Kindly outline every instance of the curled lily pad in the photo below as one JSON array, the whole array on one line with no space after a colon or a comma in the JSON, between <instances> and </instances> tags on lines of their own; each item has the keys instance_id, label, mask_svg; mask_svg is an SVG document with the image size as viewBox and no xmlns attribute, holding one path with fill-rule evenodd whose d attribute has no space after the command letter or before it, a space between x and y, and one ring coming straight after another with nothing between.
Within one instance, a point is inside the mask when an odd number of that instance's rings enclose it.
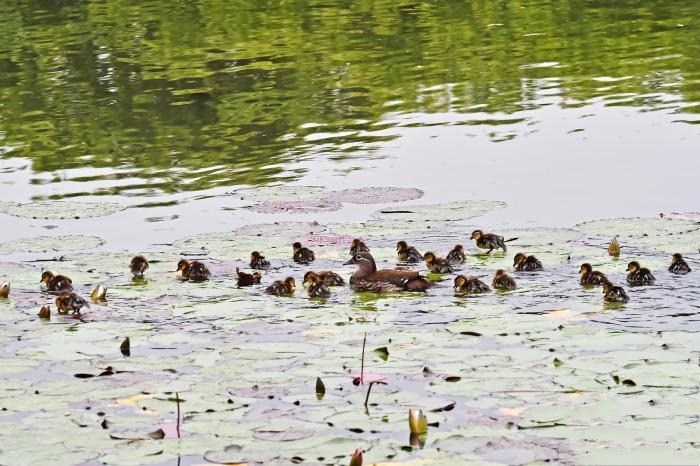
<instances>
[{"instance_id":1,"label":"curled lily pad","mask_svg":"<svg viewBox=\"0 0 700 466\"><path fill-rule=\"evenodd\" d=\"M366 188L348 189L329 192L325 197L330 200L338 202L344 202L356 204L376 204L408 201L421 198L424 194L422 190L414 188L382 187L364 187Z\"/></svg>"},{"instance_id":2,"label":"curled lily pad","mask_svg":"<svg viewBox=\"0 0 700 466\"><path fill-rule=\"evenodd\" d=\"M104 244L103 240L97 237L81 235L66 235L62 236L43 236L13 240L0 244L0 254L7 254L15 252L45 253L49 253L65 251L75 251L95 248Z\"/></svg>"},{"instance_id":3,"label":"curled lily pad","mask_svg":"<svg viewBox=\"0 0 700 466\"><path fill-rule=\"evenodd\" d=\"M106 216L123 210L125 207L117 203L83 202L55 200L57 201L40 201L28 203L23 203L0 201L0 212L17 217L40 219L73 219Z\"/></svg>"}]
</instances>

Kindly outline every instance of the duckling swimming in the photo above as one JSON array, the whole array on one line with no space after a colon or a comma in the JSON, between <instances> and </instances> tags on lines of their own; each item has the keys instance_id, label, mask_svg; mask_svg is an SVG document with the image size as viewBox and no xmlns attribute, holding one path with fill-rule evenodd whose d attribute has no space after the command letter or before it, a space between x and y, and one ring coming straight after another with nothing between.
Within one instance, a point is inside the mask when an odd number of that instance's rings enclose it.
<instances>
[{"instance_id":1,"label":"duckling swimming","mask_svg":"<svg viewBox=\"0 0 700 466\"><path fill-rule=\"evenodd\" d=\"M274 282L266 288L265 292L269 294L280 296L285 295L291 295L294 291L296 285L294 278L288 277L284 280L279 280Z\"/></svg>"},{"instance_id":2,"label":"duckling swimming","mask_svg":"<svg viewBox=\"0 0 700 466\"><path fill-rule=\"evenodd\" d=\"M208 280L210 278L211 274L208 268L201 262L196 260L191 262L185 259L181 259L178 263L176 272L180 272L182 280L188 280L194 282L200 282Z\"/></svg>"},{"instance_id":3,"label":"duckling swimming","mask_svg":"<svg viewBox=\"0 0 700 466\"><path fill-rule=\"evenodd\" d=\"M527 257L524 253L519 253L515 255L513 264L516 271L539 271L543 270L542 263L535 257L531 255Z\"/></svg>"},{"instance_id":4,"label":"duckling swimming","mask_svg":"<svg viewBox=\"0 0 700 466\"><path fill-rule=\"evenodd\" d=\"M83 298L72 292L64 291L59 294L55 301L59 313L64 314L68 313L70 310L74 314L81 312L81 308L85 306L89 307L89 305Z\"/></svg>"},{"instance_id":5,"label":"duckling swimming","mask_svg":"<svg viewBox=\"0 0 700 466\"><path fill-rule=\"evenodd\" d=\"M4 298L5 299L9 297L11 286L10 282L3 282L0 286L0 298Z\"/></svg>"},{"instance_id":6,"label":"duckling swimming","mask_svg":"<svg viewBox=\"0 0 700 466\"><path fill-rule=\"evenodd\" d=\"M633 261L628 264L627 273L628 271L627 280L628 284L634 286L645 285L649 285L654 284L655 278L647 268L642 268L637 261Z\"/></svg>"},{"instance_id":7,"label":"duckling swimming","mask_svg":"<svg viewBox=\"0 0 700 466\"><path fill-rule=\"evenodd\" d=\"M399 259L403 262L408 263L417 263L423 261L423 256L415 247L407 245L406 241L399 241L396 248Z\"/></svg>"},{"instance_id":8,"label":"duckling swimming","mask_svg":"<svg viewBox=\"0 0 700 466\"><path fill-rule=\"evenodd\" d=\"M485 293L490 291L490 287L477 278L471 276L467 277L463 275L458 275L454 281L454 289L456 292L469 293L475 294L478 293Z\"/></svg>"},{"instance_id":9,"label":"duckling swimming","mask_svg":"<svg viewBox=\"0 0 700 466\"><path fill-rule=\"evenodd\" d=\"M327 286L341 286L345 285L344 279L338 274L334 272L330 271L323 271L319 272L309 271L304 276L304 282L306 283L310 275L317 275L320 279L323 284Z\"/></svg>"},{"instance_id":10,"label":"duckling swimming","mask_svg":"<svg viewBox=\"0 0 700 466\"><path fill-rule=\"evenodd\" d=\"M353 239L350 249L350 255L352 255L356 254L360 252L370 252L370 250L366 245L364 242L359 239L355 238L357 239Z\"/></svg>"},{"instance_id":11,"label":"duckling swimming","mask_svg":"<svg viewBox=\"0 0 700 466\"><path fill-rule=\"evenodd\" d=\"M672 262L668 269L672 273L676 274L681 275L689 273L691 269L687 263L683 258L681 254L675 253L672 257Z\"/></svg>"},{"instance_id":12,"label":"duckling swimming","mask_svg":"<svg viewBox=\"0 0 700 466\"><path fill-rule=\"evenodd\" d=\"M622 287L616 286L609 282L603 284L604 301L614 303L627 303L629 300L629 298L625 291Z\"/></svg>"},{"instance_id":13,"label":"duckling swimming","mask_svg":"<svg viewBox=\"0 0 700 466\"><path fill-rule=\"evenodd\" d=\"M425 252L424 257L425 263L429 270L435 273L439 273L444 274L453 272L453 269L446 259L439 257L433 252Z\"/></svg>"},{"instance_id":14,"label":"duckling swimming","mask_svg":"<svg viewBox=\"0 0 700 466\"><path fill-rule=\"evenodd\" d=\"M41 276L40 283L44 283L47 291L52 291L56 292L65 291L69 291L73 289L72 285L72 281L69 277L62 275L55 275L49 271L44 271Z\"/></svg>"},{"instance_id":15,"label":"duckling swimming","mask_svg":"<svg viewBox=\"0 0 700 466\"><path fill-rule=\"evenodd\" d=\"M146 258L141 255L137 255L132 258L130 264L130 269L133 277L138 279L143 278L145 271L149 268L149 264Z\"/></svg>"},{"instance_id":16,"label":"duckling swimming","mask_svg":"<svg viewBox=\"0 0 700 466\"><path fill-rule=\"evenodd\" d=\"M447 254L446 259L451 265L457 265L462 264L466 261L466 257L463 246L460 244L458 244Z\"/></svg>"},{"instance_id":17,"label":"duckling swimming","mask_svg":"<svg viewBox=\"0 0 700 466\"><path fill-rule=\"evenodd\" d=\"M261 279L261 274L257 271L251 274L240 271L239 267L236 267L237 281L237 287L244 287L251 286L255 284L259 284Z\"/></svg>"},{"instance_id":18,"label":"duckling swimming","mask_svg":"<svg viewBox=\"0 0 700 466\"><path fill-rule=\"evenodd\" d=\"M315 260L315 255L312 250L302 246L300 242L295 242L293 245L293 261L302 264L307 264Z\"/></svg>"},{"instance_id":19,"label":"duckling swimming","mask_svg":"<svg viewBox=\"0 0 700 466\"><path fill-rule=\"evenodd\" d=\"M615 236L610 242L608 247L608 251L609 255L615 257L619 257L621 250L621 246L619 242Z\"/></svg>"},{"instance_id":20,"label":"duckling swimming","mask_svg":"<svg viewBox=\"0 0 700 466\"><path fill-rule=\"evenodd\" d=\"M484 249L488 249L488 253L490 253L495 249L502 249L503 252L507 252L506 242L502 236L499 236L492 233L484 233L480 230L474 230L471 235L471 239L475 239L477 247ZM512 239L508 241L512 241Z\"/></svg>"},{"instance_id":21,"label":"duckling swimming","mask_svg":"<svg viewBox=\"0 0 700 466\"><path fill-rule=\"evenodd\" d=\"M593 271L592 267L589 263L585 263L580 266L579 275L581 273L580 284L584 286L597 286L602 285L608 282L607 277L601 272L597 271Z\"/></svg>"},{"instance_id":22,"label":"duckling swimming","mask_svg":"<svg viewBox=\"0 0 700 466\"><path fill-rule=\"evenodd\" d=\"M261 253L257 251L253 251L251 254L250 268L256 270L254 269L261 270L265 270L270 267L270 263Z\"/></svg>"},{"instance_id":23,"label":"duckling swimming","mask_svg":"<svg viewBox=\"0 0 700 466\"><path fill-rule=\"evenodd\" d=\"M494 277L492 281L492 286L496 289L505 291L514 290L517 288L515 280L511 277L503 270L499 269L496 272Z\"/></svg>"},{"instance_id":24,"label":"duckling swimming","mask_svg":"<svg viewBox=\"0 0 700 466\"><path fill-rule=\"evenodd\" d=\"M344 263L344 265L357 265L359 269L350 277L350 287L357 291L384 292L411 291L425 291L435 284L414 271L385 269L377 270L375 261L370 253L365 252L354 255L351 259Z\"/></svg>"},{"instance_id":25,"label":"duckling swimming","mask_svg":"<svg viewBox=\"0 0 700 466\"><path fill-rule=\"evenodd\" d=\"M307 290L309 297L326 297L330 296L331 292L325 285L320 277L316 274L312 272L305 275L305 283L308 283L308 288Z\"/></svg>"}]
</instances>

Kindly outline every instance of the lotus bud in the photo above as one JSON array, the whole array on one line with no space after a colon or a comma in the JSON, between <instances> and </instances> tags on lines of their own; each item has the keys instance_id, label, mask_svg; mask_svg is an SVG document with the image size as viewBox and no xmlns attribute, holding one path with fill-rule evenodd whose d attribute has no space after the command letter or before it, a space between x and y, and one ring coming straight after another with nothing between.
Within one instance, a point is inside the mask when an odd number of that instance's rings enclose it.
<instances>
[{"instance_id":1,"label":"lotus bud","mask_svg":"<svg viewBox=\"0 0 700 466\"><path fill-rule=\"evenodd\" d=\"M3 282L0 286L0 298L8 298L10 291L10 283L8 282Z\"/></svg>"},{"instance_id":2,"label":"lotus bud","mask_svg":"<svg viewBox=\"0 0 700 466\"><path fill-rule=\"evenodd\" d=\"M421 434L427 432L427 417L423 414L422 410L409 409L409 426L411 434Z\"/></svg>"},{"instance_id":3,"label":"lotus bud","mask_svg":"<svg viewBox=\"0 0 700 466\"><path fill-rule=\"evenodd\" d=\"M104 301L106 300L107 288L100 284L100 285L96 286L94 290L92 291L91 296L92 300L96 302L100 301Z\"/></svg>"},{"instance_id":4,"label":"lotus bud","mask_svg":"<svg viewBox=\"0 0 700 466\"><path fill-rule=\"evenodd\" d=\"M608 248L609 255L615 257L619 257L621 248L620 244L616 237L611 240L611 241Z\"/></svg>"},{"instance_id":5,"label":"lotus bud","mask_svg":"<svg viewBox=\"0 0 700 466\"><path fill-rule=\"evenodd\" d=\"M38 314L38 317L42 319L49 319L50 317L50 307L48 306L42 306Z\"/></svg>"},{"instance_id":6,"label":"lotus bud","mask_svg":"<svg viewBox=\"0 0 700 466\"><path fill-rule=\"evenodd\" d=\"M351 458L349 465L350 466L363 466L363 450L359 448L355 450L355 451Z\"/></svg>"}]
</instances>

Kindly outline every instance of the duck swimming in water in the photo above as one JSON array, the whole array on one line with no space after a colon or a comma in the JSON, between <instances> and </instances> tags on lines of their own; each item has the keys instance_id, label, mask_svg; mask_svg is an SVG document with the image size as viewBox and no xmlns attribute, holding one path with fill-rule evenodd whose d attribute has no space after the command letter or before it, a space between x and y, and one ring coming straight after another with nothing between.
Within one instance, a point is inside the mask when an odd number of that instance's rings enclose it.
<instances>
[{"instance_id":1,"label":"duck swimming in water","mask_svg":"<svg viewBox=\"0 0 700 466\"><path fill-rule=\"evenodd\" d=\"M296 285L294 278L288 277L284 280L279 280L274 282L269 286L265 290L266 293L279 296L290 295L293 293Z\"/></svg>"},{"instance_id":2,"label":"duck swimming in water","mask_svg":"<svg viewBox=\"0 0 700 466\"><path fill-rule=\"evenodd\" d=\"M507 252L507 247L505 243L504 237L491 233L485 233L480 230L474 230L471 235L471 239L475 240L477 247L484 249L488 249L488 253L490 253L495 249L502 249L503 252ZM507 240L510 241L515 240L515 238Z\"/></svg>"},{"instance_id":3,"label":"duck swimming in water","mask_svg":"<svg viewBox=\"0 0 700 466\"><path fill-rule=\"evenodd\" d=\"M496 289L500 290L505 291L515 290L517 286L515 280L511 277L503 270L499 269L496 272L494 277L492 281L492 286Z\"/></svg>"},{"instance_id":4,"label":"duck swimming in water","mask_svg":"<svg viewBox=\"0 0 700 466\"><path fill-rule=\"evenodd\" d=\"M237 287L244 287L251 286L255 284L259 284L261 279L261 274L257 271L251 274L240 271L239 267L236 267L237 281Z\"/></svg>"},{"instance_id":5,"label":"duck swimming in water","mask_svg":"<svg viewBox=\"0 0 700 466\"><path fill-rule=\"evenodd\" d=\"M302 264L307 264L315 260L315 255L313 251L307 248L302 246L300 242L295 242L293 245L293 258L294 262Z\"/></svg>"},{"instance_id":6,"label":"duck swimming in water","mask_svg":"<svg viewBox=\"0 0 700 466\"><path fill-rule=\"evenodd\" d=\"M457 265L462 264L466 261L466 257L463 246L460 244L458 244L447 254L446 259L451 265Z\"/></svg>"},{"instance_id":7,"label":"duck swimming in water","mask_svg":"<svg viewBox=\"0 0 700 466\"><path fill-rule=\"evenodd\" d=\"M375 261L370 253L365 252L356 254L343 265L357 265L359 269L350 277L350 287L357 291L386 292L409 291L418 291L422 292L435 285L415 271L386 269L377 270Z\"/></svg>"},{"instance_id":8,"label":"duck swimming in water","mask_svg":"<svg viewBox=\"0 0 700 466\"><path fill-rule=\"evenodd\" d=\"M519 253L515 255L513 264L516 271L539 271L543 270L542 264L536 257L531 255L527 257L524 253Z\"/></svg>"},{"instance_id":9,"label":"duck swimming in water","mask_svg":"<svg viewBox=\"0 0 700 466\"><path fill-rule=\"evenodd\" d=\"M613 238L609 244L608 248L608 252L610 256L615 257L619 257L621 250L621 246L619 242L616 237L614 238Z\"/></svg>"},{"instance_id":10,"label":"duck swimming in water","mask_svg":"<svg viewBox=\"0 0 700 466\"><path fill-rule=\"evenodd\" d=\"M651 285L655 283L655 278L647 268L642 268L637 261L633 261L629 263L626 271L628 272L627 279L628 284L632 286Z\"/></svg>"},{"instance_id":11,"label":"duck swimming in water","mask_svg":"<svg viewBox=\"0 0 700 466\"><path fill-rule=\"evenodd\" d=\"M627 303L629 300L629 298L625 291L622 287L616 286L609 282L603 284L604 301L614 303Z\"/></svg>"},{"instance_id":12,"label":"duck swimming in water","mask_svg":"<svg viewBox=\"0 0 700 466\"><path fill-rule=\"evenodd\" d=\"M194 282L200 282L208 280L210 278L211 274L208 268L201 262L196 260L191 262L185 259L181 259L178 263L176 272L180 272L182 280L188 280Z\"/></svg>"},{"instance_id":13,"label":"duck swimming in water","mask_svg":"<svg viewBox=\"0 0 700 466\"><path fill-rule=\"evenodd\" d=\"M0 286L0 298L4 298L5 299L9 297L9 295L11 287L10 282L3 282Z\"/></svg>"},{"instance_id":14,"label":"duck swimming in water","mask_svg":"<svg viewBox=\"0 0 700 466\"><path fill-rule=\"evenodd\" d=\"M83 298L72 292L64 291L59 294L55 301L59 313L64 314L68 313L71 310L73 314L81 312L81 308L86 306L89 307L89 304Z\"/></svg>"},{"instance_id":15,"label":"duck swimming in water","mask_svg":"<svg viewBox=\"0 0 700 466\"><path fill-rule=\"evenodd\" d=\"M305 281L308 285L307 294L308 292L309 297L329 297L331 293L329 289L325 285L320 277L312 272L305 275Z\"/></svg>"},{"instance_id":16,"label":"duck swimming in water","mask_svg":"<svg viewBox=\"0 0 700 466\"><path fill-rule=\"evenodd\" d=\"M453 272L453 268L446 259L439 257L433 252L425 252L424 257L425 263L429 270L435 273L445 274Z\"/></svg>"},{"instance_id":17,"label":"duck swimming in water","mask_svg":"<svg viewBox=\"0 0 700 466\"><path fill-rule=\"evenodd\" d=\"M417 263L423 261L423 256L415 247L407 245L406 241L399 241L396 248L399 259L403 262L408 263Z\"/></svg>"},{"instance_id":18,"label":"duck swimming in water","mask_svg":"<svg viewBox=\"0 0 700 466\"><path fill-rule=\"evenodd\" d=\"M580 266L579 275L581 273L580 284L584 286L599 286L604 284L608 282L607 277L601 272L597 271L593 271L592 267L589 263L585 263Z\"/></svg>"},{"instance_id":19,"label":"duck swimming in water","mask_svg":"<svg viewBox=\"0 0 700 466\"><path fill-rule=\"evenodd\" d=\"M72 285L72 281L69 277L62 275L55 275L49 271L44 271L41 276L40 284L42 282L45 286L47 291L59 292L62 291L69 291L73 289Z\"/></svg>"},{"instance_id":20,"label":"duck swimming in water","mask_svg":"<svg viewBox=\"0 0 700 466\"><path fill-rule=\"evenodd\" d=\"M265 270L270 267L270 263L261 253L257 251L253 251L251 254L250 268L256 270Z\"/></svg>"},{"instance_id":21,"label":"duck swimming in water","mask_svg":"<svg viewBox=\"0 0 700 466\"><path fill-rule=\"evenodd\" d=\"M360 252L370 252L370 249L366 245L364 242L357 238L355 238L352 242L350 249L350 255L353 255Z\"/></svg>"},{"instance_id":22,"label":"duck swimming in water","mask_svg":"<svg viewBox=\"0 0 700 466\"><path fill-rule=\"evenodd\" d=\"M146 258L141 255L137 255L132 258L130 264L130 270L134 278L138 279L143 278L145 271L149 268L149 264Z\"/></svg>"},{"instance_id":23,"label":"duck swimming in water","mask_svg":"<svg viewBox=\"0 0 700 466\"><path fill-rule=\"evenodd\" d=\"M469 276L459 275L454 279L454 289L456 292L476 294L479 293L485 293L491 290L489 286L484 283L476 277Z\"/></svg>"},{"instance_id":24,"label":"duck swimming in water","mask_svg":"<svg viewBox=\"0 0 700 466\"><path fill-rule=\"evenodd\" d=\"M670 273L681 275L689 273L691 269L683 258L681 254L677 253L672 255L672 262L668 269Z\"/></svg>"},{"instance_id":25,"label":"duck swimming in water","mask_svg":"<svg viewBox=\"0 0 700 466\"><path fill-rule=\"evenodd\" d=\"M313 274L318 276L323 284L326 286L341 286L345 285L344 279L338 274L334 272L330 271L323 271L319 272L309 271L304 276L304 280L305 284L308 280L308 277Z\"/></svg>"}]
</instances>

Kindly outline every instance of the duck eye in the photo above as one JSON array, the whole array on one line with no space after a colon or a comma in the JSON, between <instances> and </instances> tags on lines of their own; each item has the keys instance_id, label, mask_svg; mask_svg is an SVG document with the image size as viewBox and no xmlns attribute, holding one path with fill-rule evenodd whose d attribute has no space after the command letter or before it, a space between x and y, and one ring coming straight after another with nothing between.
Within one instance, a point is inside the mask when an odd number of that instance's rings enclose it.
<instances>
[{"instance_id":1,"label":"duck eye","mask_svg":"<svg viewBox=\"0 0 700 466\"><path fill-rule=\"evenodd\" d=\"M356 255L355 258L357 260L361 260L364 258L360 255Z\"/></svg>"}]
</instances>

